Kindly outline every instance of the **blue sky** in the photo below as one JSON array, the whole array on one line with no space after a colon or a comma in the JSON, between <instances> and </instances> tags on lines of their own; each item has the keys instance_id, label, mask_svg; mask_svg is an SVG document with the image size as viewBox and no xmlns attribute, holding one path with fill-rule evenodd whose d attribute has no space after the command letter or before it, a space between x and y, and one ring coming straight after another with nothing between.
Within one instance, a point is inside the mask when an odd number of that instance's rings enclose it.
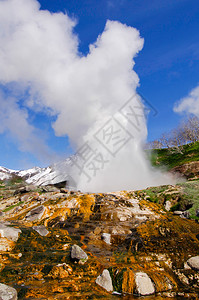
<instances>
[{"instance_id":1,"label":"blue sky","mask_svg":"<svg viewBox=\"0 0 199 300\"><path fill-rule=\"evenodd\" d=\"M52 12L66 12L72 18L77 19L77 25L73 28L79 39L79 51L84 57L89 51L89 45L95 42L99 34L103 32L107 19L118 21L139 30L141 35L144 39L144 46L135 59L135 70L140 79L140 85L137 91L157 110L156 116L150 115L148 121L148 141L157 138L164 132L168 131L177 125L183 116L183 114L178 114L173 111L175 103L189 94L199 83L199 37L198 33L199 21L199 2L196 0L155 0L151 1L145 0L91 0L77 0L73 1L65 0L39 0L42 10L48 10ZM33 152L19 146L20 141L13 137L8 130L0 130L0 165L10 168L17 169L27 168L36 165L43 166L49 163L52 158L44 160ZM67 136L57 137L51 125L55 116L39 111L32 111L31 109L27 111L30 124L34 125L38 129L38 134L42 132L42 137L52 152L52 157L56 154L59 157L65 157L72 153L73 151L68 142ZM10 86L5 95L12 94ZM24 104L20 103L20 109Z\"/></svg>"}]
</instances>

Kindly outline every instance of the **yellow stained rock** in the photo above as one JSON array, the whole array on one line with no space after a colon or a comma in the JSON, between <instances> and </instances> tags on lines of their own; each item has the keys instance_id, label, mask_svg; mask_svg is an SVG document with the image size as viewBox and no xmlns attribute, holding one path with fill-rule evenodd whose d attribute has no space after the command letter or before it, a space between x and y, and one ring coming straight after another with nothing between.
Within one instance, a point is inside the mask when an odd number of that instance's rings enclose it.
<instances>
[{"instance_id":1,"label":"yellow stained rock","mask_svg":"<svg viewBox=\"0 0 199 300\"><path fill-rule=\"evenodd\" d=\"M64 263L63 264L59 264L55 266L54 265L52 269L47 276L48 277L50 277L54 279L58 278L62 279L68 277L71 273L72 275L73 270L72 270L71 266L67 265L69 264Z\"/></svg>"},{"instance_id":2,"label":"yellow stained rock","mask_svg":"<svg viewBox=\"0 0 199 300\"><path fill-rule=\"evenodd\" d=\"M123 274L122 289L123 292L126 293L133 294L134 289L135 285L135 279L134 272L128 268Z\"/></svg>"}]
</instances>

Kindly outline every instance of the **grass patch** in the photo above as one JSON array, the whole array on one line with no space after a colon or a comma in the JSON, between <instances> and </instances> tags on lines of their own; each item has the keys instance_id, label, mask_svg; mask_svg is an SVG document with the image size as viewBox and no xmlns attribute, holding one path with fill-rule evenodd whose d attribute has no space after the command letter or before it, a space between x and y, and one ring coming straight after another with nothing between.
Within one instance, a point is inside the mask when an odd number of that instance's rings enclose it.
<instances>
[{"instance_id":1,"label":"grass patch","mask_svg":"<svg viewBox=\"0 0 199 300\"><path fill-rule=\"evenodd\" d=\"M17 175L12 175L12 177L8 180L6 182L6 186L11 187L19 184L23 184L24 183L25 185L24 179Z\"/></svg>"},{"instance_id":2,"label":"grass patch","mask_svg":"<svg viewBox=\"0 0 199 300\"><path fill-rule=\"evenodd\" d=\"M190 214L190 218L195 219L199 219L196 215L196 210L199 210L199 180L193 180L195 181L190 181L177 184L176 186L176 190L170 189L168 185L161 186L157 187L152 187L142 191L146 196L146 198L148 201L164 205L168 199L172 204L171 211L179 210L183 211L188 210Z\"/></svg>"},{"instance_id":3,"label":"grass patch","mask_svg":"<svg viewBox=\"0 0 199 300\"><path fill-rule=\"evenodd\" d=\"M6 212L18 206L19 206L24 203L24 201L20 201L20 202L14 205L12 205L4 209L3 212Z\"/></svg>"},{"instance_id":4,"label":"grass patch","mask_svg":"<svg viewBox=\"0 0 199 300\"><path fill-rule=\"evenodd\" d=\"M169 169L173 168L177 166L183 165L183 164L195 161L199 161L199 142L194 142L196 143L192 143L185 145L181 146L180 150L175 148L165 149L156 149L149 151L147 149L147 153L150 158L151 162L153 166L165 166Z\"/></svg>"},{"instance_id":5,"label":"grass patch","mask_svg":"<svg viewBox=\"0 0 199 300\"><path fill-rule=\"evenodd\" d=\"M165 202L165 198L162 193L168 189L168 185L162 185L164 186L152 187L142 191L146 194L147 198L147 200L148 200L155 203L163 204Z\"/></svg>"},{"instance_id":6,"label":"grass patch","mask_svg":"<svg viewBox=\"0 0 199 300\"><path fill-rule=\"evenodd\" d=\"M192 201L193 205L189 210L191 218L198 219L196 216L196 210L199 209L199 180L194 180L196 181L184 182L186 183L177 184L177 186L181 186L183 189L183 195L184 199L188 201Z\"/></svg>"}]
</instances>

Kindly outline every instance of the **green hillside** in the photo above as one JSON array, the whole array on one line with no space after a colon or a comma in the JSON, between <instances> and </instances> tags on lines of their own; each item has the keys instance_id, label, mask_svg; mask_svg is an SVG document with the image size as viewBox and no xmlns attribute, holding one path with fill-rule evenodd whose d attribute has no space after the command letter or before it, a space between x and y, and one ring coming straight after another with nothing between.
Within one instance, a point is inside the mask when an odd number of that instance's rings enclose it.
<instances>
[{"instance_id":1,"label":"green hillside","mask_svg":"<svg viewBox=\"0 0 199 300\"><path fill-rule=\"evenodd\" d=\"M183 165L183 164L195 161L199 161L199 142L194 142L196 143L192 143L184 145L178 148L174 148L166 149L168 148L160 149L155 149L150 152L150 156L151 160L153 166L165 166L169 169L173 168L177 166Z\"/></svg>"},{"instance_id":2,"label":"green hillside","mask_svg":"<svg viewBox=\"0 0 199 300\"><path fill-rule=\"evenodd\" d=\"M195 174L190 173L193 177L183 173L181 174L186 176L184 177L189 179L188 181L176 184L175 186L171 186L165 185L166 186L155 187L149 188L144 191L149 201L165 205L168 200L171 202L171 211L178 210L189 211L190 217L199 220L196 211L199 210L199 179L198 172L195 172ZM165 167L170 170L176 167L181 166L188 163L199 161L199 141L194 143L187 144L177 148L173 148L155 149L148 152L151 161L153 166L158 167Z\"/></svg>"}]
</instances>

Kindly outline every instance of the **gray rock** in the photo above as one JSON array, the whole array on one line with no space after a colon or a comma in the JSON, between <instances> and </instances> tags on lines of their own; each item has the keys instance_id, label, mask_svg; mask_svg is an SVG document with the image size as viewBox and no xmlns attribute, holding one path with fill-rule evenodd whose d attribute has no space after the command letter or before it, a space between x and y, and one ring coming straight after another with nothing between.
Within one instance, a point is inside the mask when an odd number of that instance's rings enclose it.
<instances>
[{"instance_id":1,"label":"gray rock","mask_svg":"<svg viewBox=\"0 0 199 300\"><path fill-rule=\"evenodd\" d=\"M73 245L71 249L71 256L72 260L78 261L82 261L80 262L83 263L87 261L88 257L86 253L77 245Z\"/></svg>"},{"instance_id":2,"label":"gray rock","mask_svg":"<svg viewBox=\"0 0 199 300\"><path fill-rule=\"evenodd\" d=\"M167 200L165 204L165 209L168 211L170 211L170 209L172 205L171 201Z\"/></svg>"},{"instance_id":3,"label":"gray rock","mask_svg":"<svg viewBox=\"0 0 199 300\"><path fill-rule=\"evenodd\" d=\"M17 295L17 291L13 288L4 284L0 283L0 300L16 300L18 299Z\"/></svg>"},{"instance_id":4,"label":"gray rock","mask_svg":"<svg viewBox=\"0 0 199 300\"><path fill-rule=\"evenodd\" d=\"M183 213L183 211L174 211L173 214L175 215L179 215L180 217Z\"/></svg>"},{"instance_id":5,"label":"gray rock","mask_svg":"<svg viewBox=\"0 0 199 300\"><path fill-rule=\"evenodd\" d=\"M36 190L36 186L32 185L29 185L21 187L20 188L14 191L14 195L26 193L31 192Z\"/></svg>"},{"instance_id":6,"label":"gray rock","mask_svg":"<svg viewBox=\"0 0 199 300\"><path fill-rule=\"evenodd\" d=\"M181 215L182 219L183 218L189 219L190 217L190 212L188 211L183 211L183 213Z\"/></svg>"},{"instance_id":7,"label":"gray rock","mask_svg":"<svg viewBox=\"0 0 199 300\"><path fill-rule=\"evenodd\" d=\"M111 243L111 234L107 233L102 233L101 237L104 242L110 245Z\"/></svg>"},{"instance_id":8,"label":"gray rock","mask_svg":"<svg viewBox=\"0 0 199 300\"><path fill-rule=\"evenodd\" d=\"M184 269L186 270L190 270L191 268L187 263L186 261L184 264Z\"/></svg>"},{"instance_id":9,"label":"gray rock","mask_svg":"<svg viewBox=\"0 0 199 300\"><path fill-rule=\"evenodd\" d=\"M191 257L191 258L187 260L187 265L193 269L198 271L199 269L199 256L194 256L196 257Z\"/></svg>"},{"instance_id":10,"label":"gray rock","mask_svg":"<svg viewBox=\"0 0 199 300\"><path fill-rule=\"evenodd\" d=\"M65 188L61 188L60 190L62 194L63 193L68 194L69 192L69 190Z\"/></svg>"},{"instance_id":11,"label":"gray rock","mask_svg":"<svg viewBox=\"0 0 199 300\"><path fill-rule=\"evenodd\" d=\"M12 227L8 227L8 226L4 224L0 224L0 233L1 237L4 237L15 242L17 241L19 237L19 233L21 233L21 230L17 228Z\"/></svg>"},{"instance_id":12,"label":"gray rock","mask_svg":"<svg viewBox=\"0 0 199 300\"><path fill-rule=\"evenodd\" d=\"M43 186L42 189L43 192L59 192L60 191L59 188L54 187L56 186L46 185L48 186Z\"/></svg>"},{"instance_id":13,"label":"gray rock","mask_svg":"<svg viewBox=\"0 0 199 300\"><path fill-rule=\"evenodd\" d=\"M196 216L199 217L199 209L196 209Z\"/></svg>"},{"instance_id":14,"label":"gray rock","mask_svg":"<svg viewBox=\"0 0 199 300\"><path fill-rule=\"evenodd\" d=\"M112 280L109 272L106 268L105 270L103 270L102 274L98 276L96 280L96 284L97 284L102 287L109 292L113 291L113 289Z\"/></svg>"},{"instance_id":15,"label":"gray rock","mask_svg":"<svg viewBox=\"0 0 199 300\"><path fill-rule=\"evenodd\" d=\"M39 206L31 210L26 216L26 220L29 221L33 221L41 219L41 218L43 215L45 211L45 207L42 205L40 206Z\"/></svg>"},{"instance_id":16,"label":"gray rock","mask_svg":"<svg viewBox=\"0 0 199 300\"><path fill-rule=\"evenodd\" d=\"M142 272L137 272L135 275L136 290L138 295L142 296L154 294L155 293L155 289L154 285L151 280L149 276L146 273Z\"/></svg>"},{"instance_id":17,"label":"gray rock","mask_svg":"<svg viewBox=\"0 0 199 300\"><path fill-rule=\"evenodd\" d=\"M42 236L44 236L48 235L49 231L45 228L46 227L42 225L40 226L33 226L32 228Z\"/></svg>"}]
</instances>

